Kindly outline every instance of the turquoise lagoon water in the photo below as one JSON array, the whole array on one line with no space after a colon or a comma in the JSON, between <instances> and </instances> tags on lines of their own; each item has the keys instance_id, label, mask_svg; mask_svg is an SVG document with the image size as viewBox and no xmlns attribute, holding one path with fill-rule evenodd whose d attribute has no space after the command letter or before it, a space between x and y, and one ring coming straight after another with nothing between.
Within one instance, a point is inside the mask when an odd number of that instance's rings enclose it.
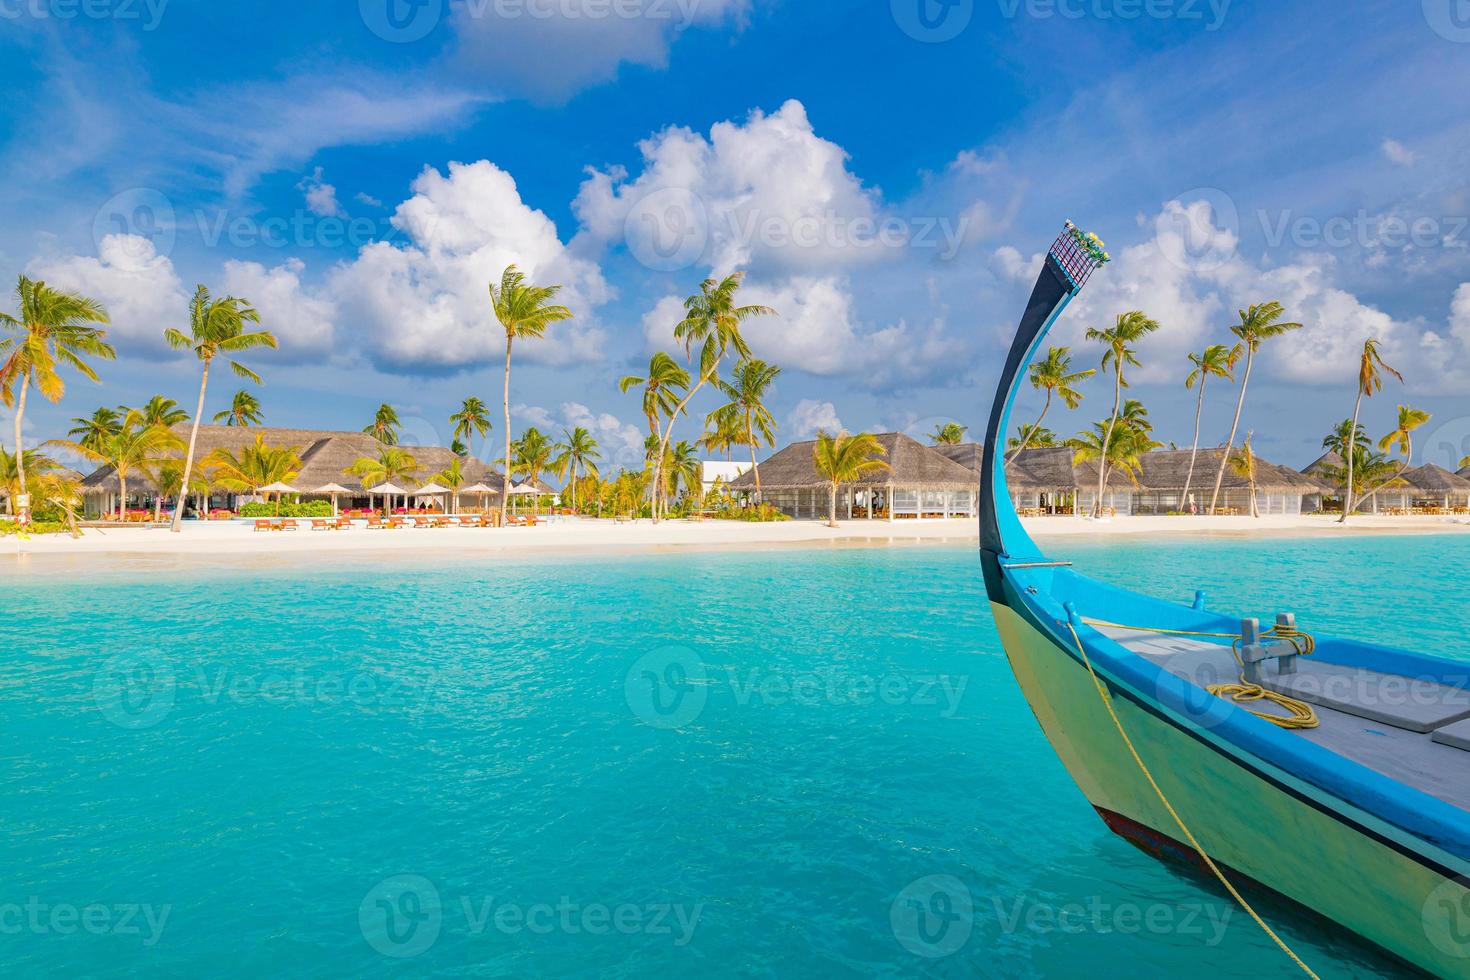
<instances>
[{"instance_id":1,"label":"turquoise lagoon water","mask_svg":"<svg viewBox=\"0 0 1470 980\"><path fill-rule=\"evenodd\" d=\"M672 554L592 560L488 561L447 568L350 564L212 572L5 578L0 595L0 959L8 975L188 976L591 975L1252 977L1292 976L1282 956L1214 889L1153 862L1107 832L1057 763L1017 691L999 648L970 547ZM1201 586L1220 607L1302 610L1305 623L1465 654L1461 618L1470 604L1470 538L1386 537L1348 540L1142 542L1054 547L1103 578L1186 599ZM1324 976L1371 977L1397 968L1321 924L1264 901L1287 938Z\"/></svg>"}]
</instances>

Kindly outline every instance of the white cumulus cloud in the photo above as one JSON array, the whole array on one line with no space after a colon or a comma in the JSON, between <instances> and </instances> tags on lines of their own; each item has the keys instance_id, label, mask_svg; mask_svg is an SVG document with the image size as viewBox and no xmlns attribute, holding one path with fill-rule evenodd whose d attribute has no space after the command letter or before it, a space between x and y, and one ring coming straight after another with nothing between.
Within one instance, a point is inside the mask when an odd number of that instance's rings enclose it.
<instances>
[{"instance_id":1,"label":"white cumulus cloud","mask_svg":"<svg viewBox=\"0 0 1470 980\"><path fill-rule=\"evenodd\" d=\"M544 338L519 344L516 356L534 361L563 364L600 358L603 335L593 311L612 294L596 264L570 254L549 217L524 203L511 176L487 160L471 163L450 163L446 174L429 167L412 183L413 196L398 206L391 223L408 237L405 245L377 242L364 247L356 259L333 270L330 286L345 322L362 331L376 361L390 368L431 370L460 368L484 362L504 351L504 333L491 312L488 284L514 263L535 283L564 285L556 301L571 308L576 319L551 325Z\"/></svg>"},{"instance_id":2,"label":"white cumulus cloud","mask_svg":"<svg viewBox=\"0 0 1470 980\"><path fill-rule=\"evenodd\" d=\"M113 234L102 237L96 256L67 255L36 259L28 268L29 275L57 288L86 295L105 305L110 317L109 336L122 353L139 345L155 350L162 348L165 328L187 328L187 293L170 257L159 254L151 239L131 234Z\"/></svg>"},{"instance_id":3,"label":"white cumulus cloud","mask_svg":"<svg viewBox=\"0 0 1470 980\"><path fill-rule=\"evenodd\" d=\"M820 430L835 433L841 431L843 427L833 402L804 399L797 403L788 415L786 431L789 436L795 439L811 438Z\"/></svg>"}]
</instances>

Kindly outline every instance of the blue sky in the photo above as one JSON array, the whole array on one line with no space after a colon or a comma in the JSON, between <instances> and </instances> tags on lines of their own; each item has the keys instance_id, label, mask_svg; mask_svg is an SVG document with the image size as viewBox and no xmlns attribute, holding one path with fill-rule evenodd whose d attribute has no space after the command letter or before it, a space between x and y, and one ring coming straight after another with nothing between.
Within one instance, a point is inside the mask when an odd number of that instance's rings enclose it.
<instances>
[{"instance_id":1,"label":"blue sky","mask_svg":"<svg viewBox=\"0 0 1470 980\"><path fill-rule=\"evenodd\" d=\"M1330 424L1351 411L1354 352L1371 334L1409 379L1378 396L1365 414L1376 433L1403 401L1433 410L1419 457L1447 464L1470 451L1469 119L1470 23L1456 0L1341 4L1189 0L784 0L344 0L304 5L148 0L16 0L0 8L10 85L0 109L0 164L10 191L0 203L0 274L31 273L105 301L121 359L105 367L102 391L77 380L61 403L27 413L31 438L60 436L69 417L162 392L192 405L197 368L161 348L195 282L252 299L283 347L252 359L267 381L261 393L268 423L361 429L381 400L398 405L412 441L447 442L447 416L466 394L498 400L501 345L489 316L484 284L511 260L564 290L578 317L545 341L516 348L515 426L587 424L615 463L638 464L637 402L615 385L668 341L677 302L707 274L746 270L749 295L781 312L751 329L757 353L785 368L773 401L783 440L808 436L817 425L926 431L949 419L979 427L1000 356L1041 253L1065 217L1100 232L1115 258L1057 329L1082 362L1096 360L1081 331L1141 307L1164 325L1145 347L1132 393L1150 406L1161 439L1189 443L1194 397L1182 388L1186 352L1224 338L1238 306L1278 298L1306 327L1262 359L1243 420L1266 457L1304 466ZM1067 436L1107 410L1100 385L1077 414L1053 413L1049 426ZM1204 442L1222 440L1232 403L1222 385L1206 405ZM237 387L231 378L212 389L211 412Z\"/></svg>"}]
</instances>

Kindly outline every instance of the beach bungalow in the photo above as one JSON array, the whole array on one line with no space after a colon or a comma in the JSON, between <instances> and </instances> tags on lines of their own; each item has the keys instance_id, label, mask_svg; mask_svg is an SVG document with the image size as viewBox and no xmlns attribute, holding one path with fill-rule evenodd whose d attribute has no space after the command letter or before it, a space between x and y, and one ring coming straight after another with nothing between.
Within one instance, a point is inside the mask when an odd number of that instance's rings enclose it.
<instances>
[{"instance_id":1,"label":"beach bungalow","mask_svg":"<svg viewBox=\"0 0 1470 980\"><path fill-rule=\"evenodd\" d=\"M1134 514L1190 513L1190 500L1184 497L1185 482L1189 475L1191 450L1156 450L1142 456L1139 478L1142 489L1136 494ZM1289 467L1269 462L1256 456L1255 507L1260 515L1298 515L1318 509L1326 484ZM1221 447L1200 448L1195 458L1189 494L1197 514L1208 510L1225 450ZM1217 505L1217 512L1245 515L1251 514L1251 480L1226 466Z\"/></svg>"},{"instance_id":2,"label":"beach bungalow","mask_svg":"<svg viewBox=\"0 0 1470 980\"><path fill-rule=\"evenodd\" d=\"M838 497L838 516L872 519L910 519L976 516L979 474L903 433L889 432L874 436L887 452L881 459L890 465L840 489ZM760 464L762 499L793 518L826 518L828 511L830 484L816 469L813 453L814 439L788 445ZM728 484L733 493L754 493L754 473L746 472Z\"/></svg>"},{"instance_id":3,"label":"beach bungalow","mask_svg":"<svg viewBox=\"0 0 1470 980\"><path fill-rule=\"evenodd\" d=\"M1416 468L1410 468L1402 474L1403 487L1394 491L1400 499L1395 503L1412 511L1464 512L1470 508L1470 480L1433 463L1427 463Z\"/></svg>"},{"instance_id":4,"label":"beach bungalow","mask_svg":"<svg viewBox=\"0 0 1470 980\"><path fill-rule=\"evenodd\" d=\"M344 471L359 457L376 457L384 447L372 436L359 432L283 428L200 425L195 454L196 466L219 448L235 453L254 443L258 436L272 447L296 446L303 465L290 483L309 498L313 489L333 484L348 488L338 501L342 507L366 507L372 500L362 482ZM120 482L112 467L104 464L81 481L89 517L118 511ZM416 460L417 468L405 488L410 490L430 480L458 458L444 447L402 446ZM157 488L146 473L132 470L127 477L128 507L151 507ZM504 476L477 460L462 462L466 486L478 483L495 488L497 494L504 486ZM253 497L219 488L212 488L207 500L194 503L195 508L236 510L241 502ZM174 429L186 441L190 428L185 424ZM182 458L182 450L170 454ZM441 501L446 507L450 498Z\"/></svg>"}]
</instances>

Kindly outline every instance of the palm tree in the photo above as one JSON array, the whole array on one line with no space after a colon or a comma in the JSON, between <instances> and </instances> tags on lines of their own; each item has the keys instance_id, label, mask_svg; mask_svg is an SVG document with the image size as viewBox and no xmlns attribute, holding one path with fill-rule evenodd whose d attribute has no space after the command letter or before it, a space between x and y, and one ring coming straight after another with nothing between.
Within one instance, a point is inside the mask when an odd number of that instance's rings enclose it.
<instances>
[{"instance_id":1,"label":"palm tree","mask_svg":"<svg viewBox=\"0 0 1470 980\"><path fill-rule=\"evenodd\" d=\"M122 518L126 519L127 495L127 478L132 471L153 469L165 457L183 447L183 441L169 429L159 426L146 426L140 413L130 410L123 419L119 429L94 448L69 440L55 440L50 444L65 447L101 464L111 466L119 480L119 508Z\"/></svg>"},{"instance_id":2,"label":"palm tree","mask_svg":"<svg viewBox=\"0 0 1470 980\"><path fill-rule=\"evenodd\" d=\"M741 419L731 410L720 410L710 414L706 420L706 430L697 442L707 452L713 454L724 454L728 462L731 458L731 453L734 446L743 445L746 437L744 426Z\"/></svg>"},{"instance_id":3,"label":"palm tree","mask_svg":"<svg viewBox=\"0 0 1470 980\"><path fill-rule=\"evenodd\" d=\"M1403 377L1398 371L1384 362L1379 352L1379 341L1371 337L1365 341L1361 354L1354 411L1351 419L1350 438L1356 435L1362 400L1373 395L1381 389L1383 384L1383 373L1390 374L1402 383ZM1337 523L1345 524L1355 506L1354 495L1354 461L1351 453L1346 461L1346 487L1343 512Z\"/></svg>"},{"instance_id":4,"label":"palm tree","mask_svg":"<svg viewBox=\"0 0 1470 980\"><path fill-rule=\"evenodd\" d=\"M260 424L263 419L260 402L253 393L243 389L236 392L232 399L231 407L214 415L213 422L217 424L221 422L228 426L237 427L247 427Z\"/></svg>"},{"instance_id":5,"label":"palm tree","mask_svg":"<svg viewBox=\"0 0 1470 980\"><path fill-rule=\"evenodd\" d=\"M683 413L695 394L706 384L717 380L720 364L732 347L742 359L752 356L742 333L742 326L747 319L776 313L773 309L758 305L736 306L736 298L744 277L744 272L735 272L719 281L709 277L701 283L700 292L685 299L685 318L674 329L674 338L683 344L689 363L693 367L697 347L699 366L695 382L676 406L660 439L655 465L661 469L677 416ZM655 471L655 486L662 483L661 475ZM659 517L656 503L652 517L656 523Z\"/></svg>"},{"instance_id":6,"label":"palm tree","mask_svg":"<svg viewBox=\"0 0 1470 980\"><path fill-rule=\"evenodd\" d=\"M577 427L571 430L564 430L565 442L557 444L554 448L559 453L552 461L553 471L559 479L567 479L567 485L571 490L571 508L577 511L577 481L579 471L594 477L599 476L596 461L601 458L597 442L585 428Z\"/></svg>"},{"instance_id":7,"label":"palm tree","mask_svg":"<svg viewBox=\"0 0 1470 980\"><path fill-rule=\"evenodd\" d=\"M937 427L929 436L933 445L957 445L962 443L968 428L957 423L951 422Z\"/></svg>"},{"instance_id":8,"label":"palm tree","mask_svg":"<svg viewBox=\"0 0 1470 980\"><path fill-rule=\"evenodd\" d=\"M743 444L750 448L756 502L761 499L761 484L757 456L760 445L773 446L775 441L776 420L764 403L768 389L781 373L781 368L759 359L746 357L736 365L731 381L715 380L716 387L731 400L706 418L706 424L718 423L717 416L726 413L738 420ZM963 438L964 428L950 423L958 432L959 438Z\"/></svg>"},{"instance_id":9,"label":"palm tree","mask_svg":"<svg viewBox=\"0 0 1470 980\"><path fill-rule=\"evenodd\" d=\"M72 419L73 426L67 434L93 449L109 436L114 434L120 429L122 416L114 409L100 406L90 417L76 417Z\"/></svg>"},{"instance_id":10,"label":"palm tree","mask_svg":"<svg viewBox=\"0 0 1470 980\"><path fill-rule=\"evenodd\" d=\"M155 395L138 411L144 425L171 428L189 419L188 413L180 409L177 402L162 395ZM125 406L119 406L119 410L125 414L129 409Z\"/></svg>"},{"instance_id":11,"label":"palm tree","mask_svg":"<svg viewBox=\"0 0 1470 980\"><path fill-rule=\"evenodd\" d=\"M218 356L261 347L277 348L276 338L268 331L247 331L246 326L260 324L260 314L244 299L231 296L213 298L205 286L198 285L190 306L190 334L172 328L165 331L165 339L173 348L191 350L203 365L198 401L185 457L183 485L188 486L191 481L199 425L203 414L211 362ZM239 362L230 359L230 367L236 375L261 384L260 376ZM183 508L178 506L174 512L171 530L176 533L181 532Z\"/></svg>"},{"instance_id":12,"label":"palm tree","mask_svg":"<svg viewBox=\"0 0 1470 980\"><path fill-rule=\"evenodd\" d=\"M1207 345L1201 353L1189 353L1188 358L1195 368L1186 376L1185 384L1187 391L1198 385L1196 411L1190 461L1181 500L1183 505L1188 506L1193 471L1197 455L1205 385L1209 376L1217 376L1233 381L1233 371L1238 360L1243 353L1242 345L1238 343L1230 347L1222 344Z\"/></svg>"},{"instance_id":13,"label":"palm tree","mask_svg":"<svg viewBox=\"0 0 1470 980\"><path fill-rule=\"evenodd\" d=\"M0 489L6 496L6 511L8 515L15 515L15 498L20 492L22 472L38 476L63 468L57 461L37 450L25 450L21 466L16 466L16 457L0 446Z\"/></svg>"},{"instance_id":14,"label":"palm tree","mask_svg":"<svg viewBox=\"0 0 1470 980\"><path fill-rule=\"evenodd\" d=\"M1231 332L1244 344L1246 362L1231 428L1217 474L1208 513L1214 514L1239 423L1255 355L1266 340L1281 336L1290 331L1301 328L1301 323L1283 321L1284 307L1277 301L1270 301L1263 304L1253 305L1244 310L1238 310L1239 323L1231 326Z\"/></svg>"},{"instance_id":15,"label":"palm tree","mask_svg":"<svg viewBox=\"0 0 1470 980\"><path fill-rule=\"evenodd\" d=\"M42 396L55 404L63 395L65 386L57 368L66 364L96 383L97 374L84 358L114 359L116 351L105 341L105 331L92 325L108 323L108 316L102 305L88 298L48 287L44 282L18 276L16 291L18 316L0 312L0 326L16 335L0 340L0 402L16 410L13 418L14 454L20 460L17 495L23 500L27 495L22 430L29 388L34 381ZM19 518L24 523L28 518L29 507L19 507Z\"/></svg>"},{"instance_id":16,"label":"palm tree","mask_svg":"<svg viewBox=\"0 0 1470 980\"><path fill-rule=\"evenodd\" d=\"M221 448L211 453L203 462L214 483L239 493L257 493L260 488L276 483L288 483L296 477L302 465L299 446L280 447L267 445L263 435L257 435L253 444L245 446L237 453Z\"/></svg>"},{"instance_id":17,"label":"palm tree","mask_svg":"<svg viewBox=\"0 0 1470 980\"><path fill-rule=\"evenodd\" d=\"M855 481L867 473L881 469L890 469L889 464L873 457L886 455L886 450L873 434L865 432L853 435L841 431L835 436L820 430L813 448L814 461L817 472L829 481L829 527L838 528L836 512L837 493L841 484Z\"/></svg>"},{"instance_id":18,"label":"palm tree","mask_svg":"<svg viewBox=\"0 0 1470 980\"><path fill-rule=\"evenodd\" d=\"M360 457L344 470L344 474L357 477L365 489L383 483L406 482L419 471L418 461L406 450L395 446L382 446L377 457ZM387 494L386 509L392 508L392 496Z\"/></svg>"},{"instance_id":19,"label":"palm tree","mask_svg":"<svg viewBox=\"0 0 1470 980\"><path fill-rule=\"evenodd\" d=\"M396 409L388 403L382 403L375 413L373 422L363 428L362 432L372 436L379 442L387 446L394 446L398 444L399 435L398 430L401 425Z\"/></svg>"},{"instance_id":20,"label":"palm tree","mask_svg":"<svg viewBox=\"0 0 1470 980\"><path fill-rule=\"evenodd\" d=\"M1091 430L1085 431L1066 441L1065 445L1074 450L1073 465L1094 460L1101 468L1105 460L1109 469L1125 473L1131 482L1137 485L1143 455L1161 445L1150 436L1151 426L1144 424L1129 424L1126 415L1120 415L1119 424L1113 425L1110 433L1108 421L1095 422ZM1129 400L1129 406L1136 406L1141 414L1146 415L1136 401ZM1101 496L1097 512L1101 514Z\"/></svg>"},{"instance_id":21,"label":"palm tree","mask_svg":"<svg viewBox=\"0 0 1470 980\"><path fill-rule=\"evenodd\" d=\"M1111 365L1115 375L1114 399L1112 412L1101 445L1112 445L1112 433L1118 420L1122 388L1127 386L1125 371L1127 365L1139 366L1134 345L1148 334L1158 329L1159 324L1141 311L1136 310L1117 315L1114 328L1105 329L1089 328L1086 333L1087 339L1103 343L1106 349L1101 362L1101 370L1106 371ZM1099 478L1096 502L1096 514L1100 517L1109 460L1107 452L1098 457Z\"/></svg>"},{"instance_id":22,"label":"palm tree","mask_svg":"<svg viewBox=\"0 0 1470 980\"><path fill-rule=\"evenodd\" d=\"M550 324L571 319L574 314L567 307L550 303L561 289L560 285L538 287L529 282L513 263L505 269L498 288L494 282L489 284L489 294L496 319L505 330L506 340L504 370L503 408L507 482L510 478L510 461L512 457L510 407L510 379L513 341L518 338L541 338ZM500 523L505 525L509 495L508 491L500 497Z\"/></svg>"},{"instance_id":23,"label":"palm tree","mask_svg":"<svg viewBox=\"0 0 1470 980\"><path fill-rule=\"evenodd\" d=\"M1250 504L1250 516L1256 519L1260 517L1256 496L1257 462L1251 447L1253 432L1249 431L1240 449L1231 451L1229 455L1229 464L1232 471L1247 480Z\"/></svg>"},{"instance_id":24,"label":"palm tree","mask_svg":"<svg viewBox=\"0 0 1470 980\"><path fill-rule=\"evenodd\" d=\"M464 399L459 411L451 415L449 419L454 426L453 432L455 439L463 441L467 453L457 455L464 455L473 451L472 436L478 434L483 440L492 426L488 412L488 408L480 398L472 396Z\"/></svg>"},{"instance_id":25,"label":"palm tree","mask_svg":"<svg viewBox=\"0 0 1470 980\"><path fill-rule=\"evenodd\" d=\"M650 434L656 437L659 429L658 422L661 417L673 415L679 403L679 397L690 385L690 373L670 355L660 351L652 356L646 377L630 375L619 380L619 390L625 393L635 386L643 386L642 410L648 422Z\"/></svg>"},{"instance_id":26,"label":"palm tree","mask_svg":"<svg viewBox=\"0 0 1470 980\"><path fill-rule=\"evenodd\" d=\"M512 443L512 456L513 464L507 466L507 474L518 472L525 474L527 483L533 487L537 487L541 473L551 470L554 447L551 441L535 427L529 427L520 438ZM534 494L533 499L533 513L539 513L539 494ZM502 497L502 501L509 496L508 492Z\"/></svg>"},{"instance_id":27,"label":"palm tree","mask_svg":"<svg viewBox=\"0 0 1470 980\"><path fill-rule=\"evenodd\" d=\"M76 539L82 536L77 521L77 512L83 507L83 497L81 483L68 477L61 473L50 472L39 474L35 482L35 492L43 508L50 510L62 510L71 538Z\"/></svg>"},{"instance_id":28,"label":"palm tree","mask_svg":"<svg viewBox=\"0 0 1470 980\"><path fill-rule=\"evenodd\" d=\"M1378 441L1378 448L1385 452L1396 449L1402 455L1402 462L1395 478L1401 476L1411 464L1413 444L1412 433L1432 418L1429 412L1400 404L1397 408L1396 427Z\"/></svg>"},{"instance_id":29,"label":"palm tree","mask_svg":"<svg viewBox=\"0 0 1470 980\"><path fill-rule=\"evenodd\" d=\"M703 497L703 469L696 447L684 440L680 440L671 447L667 464L669 474L671 481L688 501L696 503Z\"/></svg>"},{"instance_id":30,"label":"palm tree","mask_svg":"<svg viewBox=\"0 0 1470 980\"><path fill-rule=\"evenodd\" d=\"M452 491L452 505L455 513L459 513L459 490L468 480L463 468L464 459L454 458L447 467L433 476L431 480L440 484Z\"/></svg>"},{"instance_id":31,"label":"palm tree","mask_svg":"<svg viewBox=\"0 0 1470 980\"><path fill-rule=\"evenodd\" d=\"M1007 444L1007 450L1013 453L1011 459L1014 460L1015 454L1023 448L1048 448L1057 446L1055 433L1051 430L1041 426L1037 423L1025 423L1018 426L1017 435L1010 438Z\"/></svg>"},{"instance_id":32,"label":"palm tree","mask_svg":"<svg viewBox=\"0 0 1470 980\"><path fill-rule=\"evenodd\" d=\"M1029 374L1033 388L1045 391L1045 400L1041 414L1031 428L1038 433L1046 430L1042 426L1054 394L1060 396L1069 409L1076 410L1083 396L1074 386L1096 374L1096 368L1073 373L1071 369L1070 347L1049 347L1045 358L1031 365ZM1012 459L1031 444L1027 437L1028 428L1023 426L1021 438L1012 455Z\"/></svg>"}]
</instances>

